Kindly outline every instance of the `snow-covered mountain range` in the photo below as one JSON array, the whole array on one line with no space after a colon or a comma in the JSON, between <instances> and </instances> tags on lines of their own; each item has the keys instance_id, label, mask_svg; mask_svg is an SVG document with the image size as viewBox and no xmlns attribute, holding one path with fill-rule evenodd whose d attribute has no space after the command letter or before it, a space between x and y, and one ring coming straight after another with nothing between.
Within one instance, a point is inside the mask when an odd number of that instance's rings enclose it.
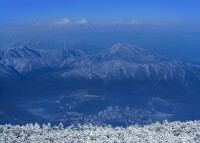
<instances>
[{"instance_id":1,"label":"snow-covered mountain range","mask_svg":"<svg viewBox=\"0 0 200 143\"><path fill-rule=\"evenodd\" d=\"M10 77L26 76L30 73L35 73L39 72L43 75L48 74L54 77L66 79L70 78L85 79L119 80L125 79L134 80L149 80L153 81L162 80L174 80L184 82L190 77L187 76L192 76L193 79L198 80L200 79L200 66L173 60L169 60L133 45L129 44L122 43L116 44L109 49L99 53L91 55L86 54L79 50L75 49L67 48L50 50L44 49L34 49L24 46L20 48L2 49L0 51L0 74L1 78Z\"/></svg>"},{"instance_id":2,"label":"snow-covered mountain range","mask_svg":"<svg viewBox=\"0 0 200 143\"><path fill-rule=\"evenodd\" d=\"M92 123L100 125L104 125L111 124L115 126L119 125L128 126L136 123L141 124L146 124L167 119L172 121L177 120L200 119L200 115L198 111L200 110L199 102L200 82L200 66L175 60L170 60L158 55L130 44L120 43L122 44L116 44L109 49L95 54L90 55L85 53L80 50L71 48L41 49L28 47L0 49L0 123L25 123L38 121L42 123L51 121L53 123L62 122L66 125L81 123Z\"/></svg>"}]
</instances>

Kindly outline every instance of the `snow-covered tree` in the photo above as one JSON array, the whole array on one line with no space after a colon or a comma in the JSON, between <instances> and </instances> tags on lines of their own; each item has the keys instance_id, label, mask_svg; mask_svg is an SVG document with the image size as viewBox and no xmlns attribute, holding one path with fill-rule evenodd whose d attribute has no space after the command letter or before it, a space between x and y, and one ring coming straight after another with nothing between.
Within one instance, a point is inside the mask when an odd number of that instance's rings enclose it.
<instances>
[{"instance_id":1,"label":"snow-covered tree","mask_svg":"<svg viewBox=\"0 0 200 143\"><path fill-rule=\"evenodd\" d=\"M14 142L19 143L23 142L24 143L30 143L28 142L39 143L41 142L46 143L53 143L78 142L82 143L89 142L98 142L114 143L123 142L130 143L128 142L135 143L159 143L157 142L164 143L200 143L200 121L179 122L175 122L169 123L165 120L162 124L158 122L149 125L143 126L136 125L127 127L128 128L106 126L105 127L99 126L94 126L90 124L88 125L82 125L70 126L65 129L61 123L57 126L51 126L50 123L46 125L42 125L42 127L38 124L28 124L24 126L14 125L16 126L8 125L0 125L0 143L9 143Z\"/></svg>"}]
</instances>

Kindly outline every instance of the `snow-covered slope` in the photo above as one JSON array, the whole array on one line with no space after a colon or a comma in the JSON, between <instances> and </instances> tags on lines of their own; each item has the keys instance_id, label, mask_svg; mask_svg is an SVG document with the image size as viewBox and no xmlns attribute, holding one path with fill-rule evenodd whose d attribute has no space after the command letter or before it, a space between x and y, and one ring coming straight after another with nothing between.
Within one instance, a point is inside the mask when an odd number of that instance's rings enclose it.
<instances>
[{"instance_id":1,"label":"snow-covered slope","mask_svg":"<svg viewBox=\"0 0 200 143\"><path fill-rule=\"evenodd\" d=\"M49 143L49 142L53 143L70 142L77 142L84 143L88 142L99 143L103 142L110 143L119 143L123 142L130 143L186 143L200 143L200 121L190 121L188 122L171 122L173 123L164 122L163 124L157 123L149 125L143 127L136 125L125 128L119 127L113 128L110 126L103 127L99 126L86 125L80 126L71 126L64 129L62 123L58 126L51 127L51 124L40 126L37 124L34 125L30 124L23 126L15 125L17 126L5 125L0 125L0 142L4 143L13 142L21 142L25 143L32 142L36 143L37 142Z\"/></svg>"},{"instance_id":2,"label":"snow-covered slope","mask_svg":"<svg viewBox=\"0 0 200 143\"><path fill-rule=\"evenodd\" d=\"M159 57L155 55L150 52L136 46L130 44L122 43L118 43L120 44L116 44L109 49L105 51L101 52L98 54L97 55L98 58L104 61L119 60L121 60L134 63L153 63L157 62L161 60L161 57Z\"/></svg>"},{"instance_id":3,"label":"snow-covered slope","mask_svg":"<svg viewBox=\"0 0 200 143\"><path fill-rule=\"evenodd\" d=\"M82 62L74 66L74 68L64 72L60 75L65 78L74 77L79 77L91 79L116 80L128 79L137 80L152 80L150 81L159 80L174 80L184 82L186 78L188 72L195 76L199 80L200 71L199 70L200 68L197 66L179 61L173 61L167 60L160 56L151 53L145 50L134 46L129 44L116 44L111 48L105 51L99 53L95 55L90 56L90 60L86 62Z\"/></svg>"},{"instance_id":4,"label":"snow-covered slope","mask_svg":"<svg viewBox=\"0 0 200 143\"><path fill-rule=\"evenodd\" d=\"M0 54L1 52L1 57L0 62L1 60L1 65L6 67L6 68L10 67L11 68L20 74L25 74L29 72L37 70L41 70L45 68L56 68L63 64L66 60L72 59L81 56L83 53L81 51L68 48L61 49L55 50L47 50L31 49L25 46L18 48L5 49L1 49ZM12 73L9 74L12 76Z\"/></svg>"},{"instance_id":5,"label":"snow-covered slope","mask_svg":"<svg viewBox=\"0 0 200 143\"><path fill-rule=\"evenodd\" d=\"M130 80L174 80L184 82L190 75L197 80L199 80L200 71L200 67L195 65L190 64L179 61L173 61L167 60L162 57L140 48L133 45L123 43L121 44L115 44L114 46L107 50L94 55L85 55L82 51L74 49L67 48L63 49L49 50L45 50L31 49L25 46L18 48L3 50L0 51L0 68L1 72L0 76L3 77L8 74L10 78L11 77L16 74L26 76L28 72L42 71L46 69L53 69L51 73L54 77L67 79L70 78L80 78L92 80L92 79L115 80L129 79Z\"/></svg>"}]
</instances>

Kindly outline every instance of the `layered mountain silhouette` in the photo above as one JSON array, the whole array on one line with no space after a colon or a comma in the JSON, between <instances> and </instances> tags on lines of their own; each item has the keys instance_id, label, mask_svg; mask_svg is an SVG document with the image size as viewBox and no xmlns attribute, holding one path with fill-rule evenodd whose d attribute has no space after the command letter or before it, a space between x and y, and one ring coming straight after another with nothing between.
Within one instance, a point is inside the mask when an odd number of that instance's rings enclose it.
<instances>
[{"instance_id":1,"label":"layered mountain silhouette","mask_svg":"<svg viewBox=\"0 0 200 143\"><path fill-rule=\"evenodd\" d=\"M22 123L36 122L43 123L47 122L58 123L63 122L66 126L75 123L91 123L100 125L109 124L116 126L120 125L146 124L167 119L171 121L178 120L191 120L200 118L199 110L200 74L200 66L175 60L170 60L151 52L133 45L125 43L120 43L114 45L108 49L95 54L87 54L78 49L66 48L46 49L30 48L26 46L15 48L0 49L0 123Z\"/></svg>"},{"instance_id":2,"label":"layered mountain silhouette","mask_svg":"<svg viewBox=\"0 0 200 143\"><path fill-rule=\"evenodd\" d=\"M143 49L133 45L124 43L119 43L121 44L116 44L109 49L93 55L88 55L79 50L67 48L50 50L44 49L32 49L25 46L21 48L1 49L0 54L0 64L1 78L9 78L21 76L25 76L30 73L37 73L37 71L40 71L41 75L48 74L52 77L63 79L73 78L80 79L78 78L91 80L95 79L106 80L121 80L125 79L132 80L157 80L155 81L164 80L175 80L181 82L185 82L191 76L193 80L199 80L200 70L200 66L173 60L169 60Z\"/></svg>"}]
</instances>

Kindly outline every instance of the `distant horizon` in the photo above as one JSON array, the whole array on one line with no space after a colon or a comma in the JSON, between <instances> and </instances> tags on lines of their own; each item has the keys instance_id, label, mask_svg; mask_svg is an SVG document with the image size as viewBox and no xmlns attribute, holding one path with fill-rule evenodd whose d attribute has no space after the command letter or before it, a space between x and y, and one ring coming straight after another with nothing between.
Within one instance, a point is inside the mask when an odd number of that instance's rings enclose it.
<instances>
[{"instance_id":1,"label":"distant horizon","mask_svg":"<svg viewBox=\"0 0 200 143\"><path fill-rule=\"evenodd\" d=\"M69 43L75 45L80 45L80 43L87 46L87 50L92 52L104 49L115 43L127 42L136 44L143 48L152 50L166 56L173 58L187 61L200 62L200 52L199 48L200 42L200 21L199 16L200 10L199 6L200 2L196 0L184 0L180 1L176 0L161 1L157 0L142 0L138 1L134 0L129 0L125 1L107 0L96 1L88 0L81 1L81 0L68 1L62 0L57 1L51 0L36 0L32 1L22 0L15 1L9 0L2 0L0 3L1 14L0 12L0 47L13 46L19 45L23 43L39 43L42 45L49 42L54 44L47 46L53 47L55 43Z\"/></svg>"},{"instance_id":2,"label":"distant horizon","mask_svg":"<svg viewBox=\"0 0 200 143\"><path fill-rule=\"evenodd\" d=\"M93 1L89 0L81 1L82 0L69 1L59 0L61 1L47 0L38 0L32 1L20 0L16 1L8 0L4 0L0 2L0 10L1 8L0 18L1 20L0 25L26 25L53 24L54 26L69 25L69 23L79 25L86 25L90 23L91 25L112 24L120 24L124 25L129 24L138 25L142 24L143 25L186 25L191 26L199 25L200 21L199 16L200 10L198 6L200 2L194 0L190 1L184 0L180 1L176 0L161 1L157 0L151 0L147 1L143 0L138 1L134 0L133 1L129 0L125 1L119 0L120 1L111 0Z\"/></svg>"}]
</instances>

